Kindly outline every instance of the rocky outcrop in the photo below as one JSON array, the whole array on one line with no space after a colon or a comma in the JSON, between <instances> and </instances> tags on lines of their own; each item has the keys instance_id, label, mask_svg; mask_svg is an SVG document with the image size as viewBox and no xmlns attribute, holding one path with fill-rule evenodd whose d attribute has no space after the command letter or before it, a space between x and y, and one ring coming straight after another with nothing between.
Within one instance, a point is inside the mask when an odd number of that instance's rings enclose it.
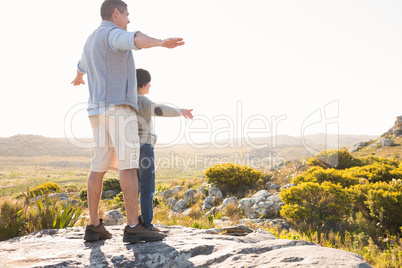
<instances>
[{"instance_id":1,"label":"rocky outcrop","mask_svg":"<svg viewBox=\"0 0 402 268\"><path fill-rule=\"evenodd\" d=\"M336 267L361 268L370 267L359 255L339 250L319 246L311 242L296 240L277 239L267 231L261 230L253 231L245 227L239 226L217 229L204 230L175 226L162 226L169 231L168 235L163 241L146 243L126 244L122 243L123 225L106 227L114 236L110 240L87 243L83 242L84 227L77 227L58 230L44 230L22 237L0 242L0 267L178 267L182 268L193 267Z\"/></svg>"},{"instance_id":2,"label":"rocky outcrop","mask_svg":"<svg viewBox=\"0 0 402 268\"><path fill-rule=\"evenodd\" d=\"M402 134L402 116L398 116L393 127L392 128L388 130L387 134L398 136L401 136Z\"/></svg>"},{"instance_id":3,"label":"rocky outcrop","mask_svg":"<svg viewBox=\"0 0 402 268\"><path fill-rule=\"evenodd\" d=\"M261 217L270 218L274 218L278 217L279 212L283 204L279 196L279 193L271 194L265 190L261 190L255 194L250 198L244 198L239 201L241 208L243 211L244 216L251 219L255 219Z\"/></svg>"}]
</instances>

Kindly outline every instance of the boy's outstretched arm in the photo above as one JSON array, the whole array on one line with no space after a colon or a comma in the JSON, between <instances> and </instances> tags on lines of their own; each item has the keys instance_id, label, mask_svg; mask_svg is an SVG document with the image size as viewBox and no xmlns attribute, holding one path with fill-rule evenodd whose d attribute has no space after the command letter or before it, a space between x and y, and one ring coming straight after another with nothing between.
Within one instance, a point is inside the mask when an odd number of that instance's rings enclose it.
<instances>
[{"instance_id":1,"label":"boy's outstretched arm","mask_svg":"<svg viewBox=\"0 0 402 268\"><path fill-rule=\"evenodd\" d=\"M79 84L85 85L85 82L83 78L84 74L79 72L77 69L77 74L75 78L71 83L72 84L75 86L81 85Z\"/></svg>"},{"instance_id":2,"label":"boy's outstretched arm","mask_svg":"<svg viewBox=\"0 0 402 268\"><path fill-rule=\"evenodd\" d=\"M181 109L180 111L180 115L186 118L187 119L193 119L193 117L192 113L193 109Z\"/></svg>"}]
</instances>

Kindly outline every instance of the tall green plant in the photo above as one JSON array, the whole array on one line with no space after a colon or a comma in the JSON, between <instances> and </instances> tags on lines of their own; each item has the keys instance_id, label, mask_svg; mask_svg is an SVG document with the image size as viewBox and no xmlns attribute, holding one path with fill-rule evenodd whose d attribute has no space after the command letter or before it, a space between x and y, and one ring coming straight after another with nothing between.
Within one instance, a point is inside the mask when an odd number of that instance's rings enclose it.
<instances>
[{"instance_id":1,"label":"tall green plant","mask_svg":"<svg viewBox=\"0 0 402 268\"><path fill-rule=\"evenodd\" d=\"M15 202L7 201L2 203L0 207L0 240L4 240L19 236L25 235L32 232L45 229L59 229L74 226L77 222L82 213L82 207L73 205L69 202L65 203L59 202L59 198L50 198L46 193L42 192L40 197L34 198L30 198L31 194L29 190L21 195L25 197L24 202L19 201Z\"/></svg>"},{"instance_id":2,"label":"tall green plant","mask_svg":"<svg viewBox=\"0 0 402 268\"><path fill-rule=\"evenodd\" d=\"M44 198L39 198L31 204L29 206L29 215L30 221L28 222L32 225L32 229L40 230L45 229L58 229L72 226L77 222L79 217L82 213L82 208L74 206L68 202L63 205L62 207L58 197L56 198L50 198L46 193L42 193Z\"/></svg>"}]
</instances>

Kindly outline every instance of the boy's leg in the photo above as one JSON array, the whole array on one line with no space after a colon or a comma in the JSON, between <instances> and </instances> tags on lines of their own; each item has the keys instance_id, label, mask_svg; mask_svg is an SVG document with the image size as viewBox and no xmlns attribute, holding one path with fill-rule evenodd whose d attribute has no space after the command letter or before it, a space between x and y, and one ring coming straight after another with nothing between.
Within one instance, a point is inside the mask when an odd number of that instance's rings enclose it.
<instances>
[{"instance_id":1,"label":"boy's leg","mask_svg":"<svg viewBox=\"0 0 402 268\"><path fill-rule=\"evenodd\" d=\"M141 206L141 213L143 217L146 224L151 227L153 226L152 222L153 218L153 198L155 190L155 177L154 154L154 150L153 145L149 144L141 144L140 155L139 179L141 198L140 196Z\"/></svg>"}]
</instances>

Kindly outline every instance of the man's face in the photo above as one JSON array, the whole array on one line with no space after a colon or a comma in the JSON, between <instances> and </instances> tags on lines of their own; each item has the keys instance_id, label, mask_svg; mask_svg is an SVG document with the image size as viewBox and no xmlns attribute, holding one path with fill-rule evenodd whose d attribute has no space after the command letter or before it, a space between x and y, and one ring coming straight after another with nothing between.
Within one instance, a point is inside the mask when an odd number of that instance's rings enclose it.
<instances>
[{"instance_id":1,"label":"man's face","mask_svg":"<svg viewBox=\"0 0 402 268\"><path fill-rule=\"evenodd\" d=\"M116 7L115 12L117 13L117 17L115 23L118 26L127 31L127 26L130 22L128 17L129 15L128 11L126 8L122 14Z\"/></svg>"}]
</instances>

